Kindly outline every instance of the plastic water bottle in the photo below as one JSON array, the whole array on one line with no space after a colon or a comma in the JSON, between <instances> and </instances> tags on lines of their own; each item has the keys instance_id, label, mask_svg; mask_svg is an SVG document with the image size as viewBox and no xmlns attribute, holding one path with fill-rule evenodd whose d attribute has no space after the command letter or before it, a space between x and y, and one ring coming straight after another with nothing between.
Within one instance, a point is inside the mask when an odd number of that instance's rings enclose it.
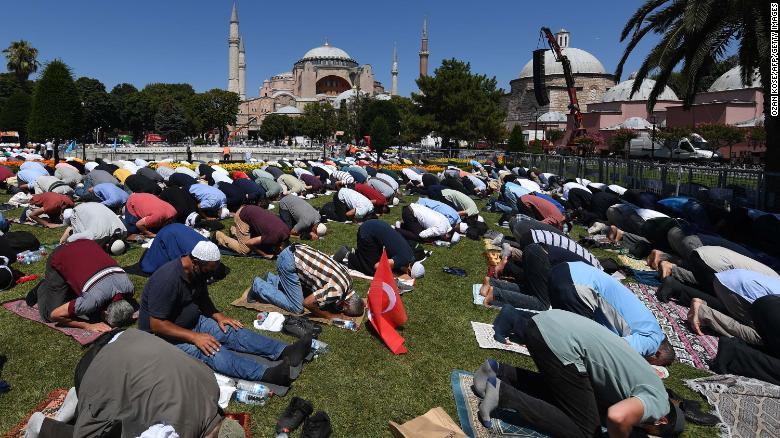
<instances>
[{"instance_id":1,"label":"plastic water bottle","mask_svg":"<svg viewBox=\"0 0 780 438\"><path fill-rule=\"evenodd\" d=\"M332 319L331 321L333 325L344 328L350 330L355 331L357 330L357 326L354 321L349 320L337 319Z\"/></svg>"},{"instance_id":2,"label":"plastic water bottle","mask_svg":"<svg viewBox=\"0 0 780 438\"><path fill-rule=\"evenodd\" d=\"M253 405L263 406L267 401L270 396L270 391L266 394L258 394L243 390L237 390L236 393L236 401L243 403Z\"/></svg>"},{"instance_id":3,"label":"plastic water bottle","mask_svg":"<svg viewBox=\"0 0 780 438\"><path fill-rule=\"evenodd\" d=\"M311 347L312 349L315 353L315 355L325 354L325 353L329 352L329 346L327 343L320 341L317 339L312 339Z\"/></svg>"},{"instance_id":4,"label":"plastic water bottle","mask_svg":"<svg viewBox=\"0 0 780 438\"><path fill-rule=\"evenodd\" d=\"M41 257L42 258L47 256L47 250L45 246L42 246L38 249L38 253Z\"/></svg>"},{"instance_id":5,"label":"plastic water bottle","mask_svg":"<svg viewBox=\"0 0 780 438\"><path fill-rule=\"evenodd\" d=\"M258 382L249 381L240 379L236 379L235 382L236 389L243 390L248 392L262 395L265 394L271 394L272 392L267 386L262 384Z\"/></svg>"}]
</instances>

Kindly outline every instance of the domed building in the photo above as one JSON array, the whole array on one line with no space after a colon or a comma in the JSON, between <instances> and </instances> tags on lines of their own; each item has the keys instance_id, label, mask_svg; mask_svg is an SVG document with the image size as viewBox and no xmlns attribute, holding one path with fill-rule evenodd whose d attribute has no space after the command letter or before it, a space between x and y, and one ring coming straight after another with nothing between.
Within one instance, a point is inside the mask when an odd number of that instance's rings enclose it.
<instances>
[{"instance_id":1,"label":"domed building","mask_svg":"<svg viewBox=\"0 0 780 438\"><path fill-rule=\"evenodd\" d=\"M507 113L506 125L509 130L516 125L535 130L536 119L546 113L556 113L569 114L569 99L562 64L556 61L552 50L547 50L544 55L545 73L545 84L548 91L550 103L540 107L535 100L533 77L533 61L529 60L524 66L518 78L510 82L510 92L505 96L502 102ZM605 91L614 85L613 76L606 71L602 63L592 54L582 49L570 47L570 33L563 28L556 35L556 39L564 54L570 61L580 107L583 112L588 110L590 104L601 102ZM543 129L540 123L539 130Z\"/></svg>"}]
</instances>

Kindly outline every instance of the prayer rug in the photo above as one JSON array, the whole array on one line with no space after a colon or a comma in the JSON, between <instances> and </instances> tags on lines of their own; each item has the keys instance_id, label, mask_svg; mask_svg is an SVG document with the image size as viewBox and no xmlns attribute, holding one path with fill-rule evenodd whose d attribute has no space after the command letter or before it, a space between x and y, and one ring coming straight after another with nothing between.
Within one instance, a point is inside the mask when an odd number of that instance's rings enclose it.
<instances>
[{"instance_id":1,"label":"prayer rug","mask_svg":"<svg viewBox=\"0 0 780 438\"><path fill-rule=\"evenodd\" d=\"M473 384L473 374L460 370L454 370L451 375L451 384L461 427L465 434L472 438L524 437L531 438L543 438L547 436L528 428L520 425L521 421L515 412L506 410L494 411L492 415L491 428L484 427L478 417L478 408L480 400L474 393L471 388Z\"/></svg>"},{"instance_id":2,"label":"prayer rug","mask_svg":"<svg viewBox=\"0 0 780 438\"><path fill-rule=\"evenodd\" d=\"M220 255L234 257L251 258L255 258L260 259L271 260L258 254L242 254L225 247L219 246Z\"/></svg>"},{"instance_id":3,"label":"prayer rug","mask_svg":"<svg viewBox=\"0 0 780 438\"><path fill-rule=\"evenodd\" d=\"M629 256L624 254L621 254L617 256L619 262L624 266L631 268L632 270L645 271L655 271L648 266L645 260L640 260Z\"/></svg>"},{"instance_id":4,"label":"prayer rug","mask_svg":"<svg viewBox=\"0 0 780 438\"><path fill-rule=\"evenodd\" d=\"M688 309L672 301L665 303L659 302L655 295L656 288L637 283L627 283L626 285L653 313L675 351L678 361L700 369L709 370L708 362L716 356L718 349L718 337L708 335L700 336L693 333L687 328L687 319Z\"/></svg>"},{"instance_id":5,"label":"prayer rug","mask_svg":"<svg viewBox=\"0 0 780 438\"><path fill-rule=\"evenodd\" d=\"M26 304L24 299L19 299L6 302L2 304L5 309L23 318L43 324L51 328L67 335L71 337L82 346L88 345L96 340L102 333L76 328L59 326L54 323L46 323L41 318L37 306L30 307Z\"/></svg>"},{"instance_id":6,"label":"prayer rug","mask_svg":"<svg viewBox=\"0 0 780 438\"><path fill-rule=\"evenodd\" d=\"M777 436L780 425L780 386L773 385L762 381L746 377L726 374L728 375L716 375L685 381L688 386L704 395L710 405L714 406L715 412L721 419L721 436L736 438L759 437L770 437Z\"/></svg>"},{"instance_id":7,"label":"prayer rug","mask_svg":"<svg viewBox=\"0 0 780 438\"><path fill-rule=\"evenodd\" d=\"M485 349L493 349L504 350L530 356L530 354L526 346L510 342L509 344L504 344L499 342L494 339L495 332L493 328L492 324L488 324L471 321L472 328L474 332L479 347Z\"/></svg>"},{"instance_id":8,"label":"prayer rug","mask_svg":"<svg viewBox=\"0 0 780 438\"><path fill-rule=\"evenodd\" d=\"M27 414L25 418L0 438L24 438L27 424L31 415L36 412L42 412L46 417L53 418L63 403L68 391L68 389L59 388L50 392L43 401L36 406Z\"/></svg>"},{"instance_id":9,"label":"prayer rug","mask_svg":"<svg viewBox=\"0 0 780 438\"><path fill-rule=\"evenodd\" d=\"M472 287L473 303L476 305L496 309L501 309L495 305L485 306L484 301L485 297L480 294L480 289L483 284L473 284Z\"/></svg>"},{"instance_id":10,"label":"prayer rug","mask_svg":"<svg viewBox=\"0 0 780 438\"><path fill-rule=\"evenodd\" d=\"M249 428L250 424L250 418L249 413L242 412L240 413L225 413L225 417L230 418L236 421L241 425L244 430L245 436L247 438L252 438L252 434Z\"/></svg>"},{"instance_id":11,"label":"prayer rug","mask_svg":"<svg viewBox=\"0 0 780 438\"><path fill-rule=\"evenodd\" d=\"M230 304L234 306L258 311L277 312L281 313L284 315L293 315L295 314L268 303L254 302L251 303L247 301L247 296L251 288L247 288L243 294L237 299ZM322 324L336 326L330 319L314 317L310 312L306 311L301 316L306 317L312 321ZM365 312L361 317L350 317L343 314L341 319L354 321L357 327L356 331L362 327L365 316Z\"/></svg>"}]
</instances>

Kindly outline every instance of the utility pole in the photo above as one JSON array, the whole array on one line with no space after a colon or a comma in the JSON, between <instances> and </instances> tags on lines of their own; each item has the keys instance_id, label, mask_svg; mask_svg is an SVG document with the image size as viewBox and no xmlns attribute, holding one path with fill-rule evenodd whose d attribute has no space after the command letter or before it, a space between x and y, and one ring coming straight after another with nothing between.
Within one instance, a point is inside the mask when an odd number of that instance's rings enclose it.
<instances>
[{"instance_id":1,"label":"utility pole","mask_svg":"<svg viewBox=\"0 0 780 438\"><path fill-rule=\"evenodd\" d=\"M651 160L655 160L654 159L655 141L656 135L655 136L656 130L656 116L653 114L651 117L652 128L651 141ZM630 146L630 141L629 144Z\"/></svg>"}]
</instances>

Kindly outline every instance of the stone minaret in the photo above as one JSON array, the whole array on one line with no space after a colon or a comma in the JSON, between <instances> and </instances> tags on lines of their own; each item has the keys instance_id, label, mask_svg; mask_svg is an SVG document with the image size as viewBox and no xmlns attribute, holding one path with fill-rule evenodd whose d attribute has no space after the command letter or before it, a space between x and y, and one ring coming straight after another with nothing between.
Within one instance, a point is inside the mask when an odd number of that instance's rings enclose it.
<instances>
[{"instance_id":1,"label":"stone minaret","mask_svg":"<svg viewBox=\"0 0 780 438\"><path fill-rule=\"evenodd\" d=\"M392 68L392 78L391 95L396 97L397 93L398 67L397 48L394 44L394 50Z\"/></svg>"},{"instance_id":2,"label":"stone minaret","mask_svg":"<svg viewBox=\"0 0 780 438\"><path fill-rule=\"evenodd\" d=\"M228 87L228 91L239 93L239 24L237 10L235 2L234 1L233 5L230 23L229 40L229 66Z\"/></svg>"},{"instance_id":3,"label":"stone minaret","mask_svg":"<svg viewBox=\"0 0 780 438\"><path fill-rule=\"evenodd\" d=\"M427 22L427 17L425 17L424 20L422 36L421 45L421 49L419 53L420 63L420 77L428 76L428 59L429 55L428 48Z\"/></svg>"},{"instance_id":4,"label":"stone minaret","mask_svg":"<svg viewBox=\"0 0 780 438\"><path fill-rule=\"evenodd\" d=\"M242 37L240 40L238 62L238 90L241 101L246 100L246 67L245 56L244 41Z\"/></svg>"}]
</instances>

